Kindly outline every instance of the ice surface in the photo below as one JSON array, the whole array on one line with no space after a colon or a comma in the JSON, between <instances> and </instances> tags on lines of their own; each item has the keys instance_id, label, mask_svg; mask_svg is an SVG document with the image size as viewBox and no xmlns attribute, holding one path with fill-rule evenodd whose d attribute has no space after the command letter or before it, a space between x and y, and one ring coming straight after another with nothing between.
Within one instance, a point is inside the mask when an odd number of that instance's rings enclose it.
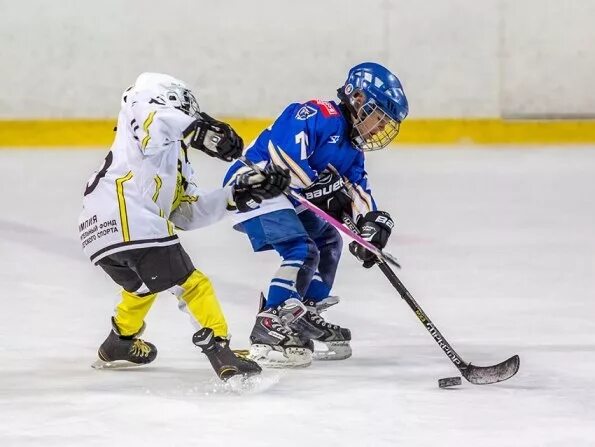
<instances>
[{"instance_id":1,"label":"ice surface","mask_svg":"<svg viewBox=\"0 0 595 447\"><path fill-rule=\"evenodd\" d=\"M160 348L156 363L142 370L97 371L90 368L97 347L107 334L117 289L104 273L84 259L77 240L77 216L86 179L103 158L105 150L66 150L0 151L1 214L0 219L0 277L2 281L2 311L0 315L0 446L253 446L535 446L595 446L595 148L510 149L452 148L401 149L370 153L368 169L378 204L394 215L397 228L388 248L404 265L398 276L462 357L478 366L497 363L516 353L522 357L518 376L498 385L476 386L466 383L456 389L438 389L437 378L456 375L456 370L377 269L363 270L345 250L335 290L343 302L326 313L329 319L352 329L354 356L343 362L318 362L304 370L268 371L251 392L238 392L217 382L205 357L191 344L192 327L172 296L162 295L147 318L146 337ZM246 347L260 292L277 266L273 253L254 255L243 235L233 232L228 222L181 236L196 265L212 278L228 317L233 335L232 348ZM226 165L195 152L192 156L202 186L218 185Z\"/></svg>"}]
</instances>

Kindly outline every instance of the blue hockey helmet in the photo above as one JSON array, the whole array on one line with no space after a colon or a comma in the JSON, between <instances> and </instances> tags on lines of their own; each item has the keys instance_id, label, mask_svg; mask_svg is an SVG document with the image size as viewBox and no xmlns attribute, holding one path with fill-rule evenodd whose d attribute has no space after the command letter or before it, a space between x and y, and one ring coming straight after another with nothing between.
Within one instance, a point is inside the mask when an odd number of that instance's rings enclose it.
<instances>
[{"instance_id":1,"label":"blue hockey helmet","mask_svg":"<svg viewBox=\"0 0 595 447\"><path fill-rule=\"evenodd\" d=\"M351 113L352 127L351 138L354 145L361 150L370 151L384 148L398 135L401 123L408 114L408 103L400 81L396 76L383 66L373 62L364 62L350 69L347 79L342 87L338 88L338 97Z\"/></svg>"}]
</instances>

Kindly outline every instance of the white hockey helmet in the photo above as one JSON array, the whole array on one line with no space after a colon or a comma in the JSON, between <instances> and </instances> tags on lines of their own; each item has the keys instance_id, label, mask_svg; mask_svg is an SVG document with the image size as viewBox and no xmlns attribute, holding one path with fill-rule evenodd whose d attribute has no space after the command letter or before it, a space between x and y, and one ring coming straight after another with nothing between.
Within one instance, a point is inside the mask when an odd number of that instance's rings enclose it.
<instances>
[{"instance_id":1,"label":"white hockey helmet","mask_svg":"<svg viewBox=\"0 0 595 447\"><path fill-rule=\"evenodd\" d=\"M194 95L184 82L171 76L166 74L145 72L138 76L132 88L137 91L149 91L156 102L174 107L193 117L197 117L200 111L198 103Z\"/></svg>"}]
</instances>

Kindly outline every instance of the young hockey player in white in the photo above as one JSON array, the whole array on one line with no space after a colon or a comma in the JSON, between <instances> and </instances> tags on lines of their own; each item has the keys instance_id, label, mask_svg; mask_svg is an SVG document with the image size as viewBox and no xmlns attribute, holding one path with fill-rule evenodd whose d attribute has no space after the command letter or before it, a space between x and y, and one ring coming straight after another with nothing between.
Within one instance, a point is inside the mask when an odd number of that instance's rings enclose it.
<instances>
[{"instance_id":1,"label":"young hockey player in white","mask_svg":"<svg viewBox=\"0 0 595 447\"><path fill-rule=\"evenodd\" d=\"M229 347L227 324L209 279L194 267L188 255L181 246L175 230L190 230L206 226L221 219L229 206L244 212L263 200L278 196L289 184L289 174L280 168L273 167L261 172L251 171L239 176L232 185L209 192L202 192L193 181L193 171L186 152L193 148L228 162L242 155L243 141L229 125L200 112L196 99L183 82L165 74L143 73L123 94L114 143L102 166L87 182L79 224L80 239L85 254L123 288L112 322L113 329L99 349L96 367L113 367L119 364L140 365L152 362L158 354L155 346L139 338L145 327L144 320L158 293L167 290L177 296L181 308L187 311L202 329L194 334L192 341L204 351L219 377L224 380L238 374L248 375L260 373L260 368L255 362L236 356Z\"/></svg>"},{"instance_id":2,"label":"young hockey player in white","mask_svg":"<svg viewBox=\"0 0 595 447\"><path fill-rule=\"evenodd\" d=\"M353 67L338 92L339 102L315 100L289 105L269 128L263 131L247 150L245 156L250 162L264 168L274 165L289 169L292 177L291 187L320 208L340 221L345 215L356 222L362 237L381 250L386 244L393 228L393 221L387 212L378 210L367 180L364 151L383 149L397 136L401 123L408 115L408 104L401 83L395 75L379 64L367 62ZM338 301L329 295L341 255L342 241L338 230L284 195L263 202L255 210L235 215L236 228L248 235L254 251L275 249L284 260L270 282L268 294L257 317L251 336L251 356L261 364L276 366L307 366L311 363L312 340L326 344L327 350L316 353L318 358L338 360L351 356L350 330L328 322L320 315L322 311ZM375 262L375 255L358 245L350 244L350 251L369 269ZM228 171L223 183L232 184L247 168L246 163L238 161Z\"/></svg>"}]
</instances>

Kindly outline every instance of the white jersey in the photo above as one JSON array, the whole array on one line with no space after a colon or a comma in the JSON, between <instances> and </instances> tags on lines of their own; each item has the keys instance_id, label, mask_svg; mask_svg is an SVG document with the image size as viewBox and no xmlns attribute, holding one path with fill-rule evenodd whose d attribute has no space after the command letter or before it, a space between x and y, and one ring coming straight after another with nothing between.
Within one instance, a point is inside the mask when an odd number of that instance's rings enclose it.
<instances>
[{"instance_id":1,"label":"white jersey","mask_svg":"<svg viewBox=\"0 0 595 447\"><path fill-rule=\"evenodd\" d=\"M231 198L231 188L227 187L203 194L192 180L193 170L186 153L187 145L184 141L184 132L195 119L175 107L168 90L171 86L183 86L182 82L167 75L143 73L123 95L115 139L103 165L88 181L83 202L83 209L79 219L80 240L85 254L95 263L104 257L117 252L146 247L169 245L180 243L174 229L187 230L202 227L218 221L224 216L228 202Z\"/></svg>"}]
</instances>

